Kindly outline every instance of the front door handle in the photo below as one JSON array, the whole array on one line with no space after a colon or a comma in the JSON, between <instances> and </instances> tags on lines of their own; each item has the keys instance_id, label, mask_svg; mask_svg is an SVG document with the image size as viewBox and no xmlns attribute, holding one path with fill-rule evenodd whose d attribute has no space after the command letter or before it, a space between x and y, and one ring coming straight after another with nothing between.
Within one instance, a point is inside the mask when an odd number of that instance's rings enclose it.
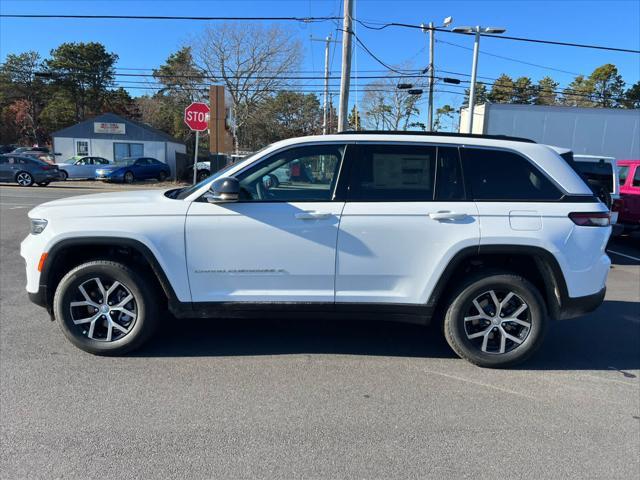
<instances>
[{"instance_id":1,"label":"front door handle","mask_svg":"<svg viewBox=\"0 0 640 480\"><path fill-rule=\"evenodd\" d=\"M295 218L301 220L302 220L325 219L331 216L331 213L324 212L309 211L305 212L302 212L295 214Z\"/></svg>"},{"instance_id":2,"label":"front door handle","mask_svg":"<svg viewBox=\"0 0 640 480\"><path fill-rule=\"evenodd\" d=\"M448 211L439 211L437 212L429 213L430 218L438 221L445 220L460 220L466 218L467 214L463 213L459 213Z\"/></svg>"}]
</instances>

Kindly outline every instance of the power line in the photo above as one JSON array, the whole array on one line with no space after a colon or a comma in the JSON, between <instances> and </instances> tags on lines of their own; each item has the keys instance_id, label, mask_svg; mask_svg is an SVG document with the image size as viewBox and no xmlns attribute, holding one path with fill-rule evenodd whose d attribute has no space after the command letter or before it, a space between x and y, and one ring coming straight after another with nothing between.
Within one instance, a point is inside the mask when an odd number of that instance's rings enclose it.
<instances>
[{"instance_id":1,"label":"power line","mask_svg":"<svg viewBox=\"0 0 640 480\"><path fill-rule=\"evenodd\" d=\"M294 21L307 23L329 21L338 19L341 17L242 17L220 16L167 16L127 15L85 15L63 14L0 14L0 18L20 18L43 19L110 19L143 20L173 20L196 21Z\"/></svg>"},{"instance_id":2,"label":"power line","mask_svg":"<svg viewBox=\"0 0 640 480\"><path fill-rule=\"evenodd\" d=\"M576 76L583 75L584 77L584 74L568 71L552 67L534 63L521 60L501 55L495 54L480 50L481 54L498 58L514 62L536 67L549 70L572 75ZM437 43L441 43L453 46L459 48L472 51L472 48L461 45L451 42L441 40L437 40L436 39Z\"/></svg>"},{"instance_id":3,"label":"power line","mask_svg":"<svg viewBox=\"0 0 640 480\"><path fill-rule=\"evenodd\" d=\"M550 45L592 49L640 54L640 50L623 48L580 43L538 39L532 38L501 35L496 35L481 33L480 36L495 38L503 40L508 40ZM393 22L378 24L377 28L370 25L374 22L367 22L360 19L355 20L366 28L374 30L381 30L390 27L399 27L415 29L420 29L422 32L430 28L422 25L409 24ZM476 35L471 33L461 32L457 32L443 28L434 27L434 31L460 35Z\"/></svg>"}]
</instances>

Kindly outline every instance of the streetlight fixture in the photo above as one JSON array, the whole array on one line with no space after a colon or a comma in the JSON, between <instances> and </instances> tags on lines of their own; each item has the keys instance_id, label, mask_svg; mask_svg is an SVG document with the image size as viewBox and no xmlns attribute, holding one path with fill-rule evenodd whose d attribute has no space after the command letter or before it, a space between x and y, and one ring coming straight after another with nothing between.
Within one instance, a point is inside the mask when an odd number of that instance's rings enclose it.
<instances>
[{"instance_id":1,"label":"streetlight fixture","mask_svg":"<svg viewBox=\"0 0 640 480\"><path fill-rule=\"evenodd\" d=\"M473 51L473 56L471 78L467 124L467 133L472 133L475 98L475 93L477 73L477 66L479 50L479 43L481 34L501 34L506 32L506 28L494 27L485 27L477 26L473 27L469 26L465 26L461 27L456 27L452 29L453 32L460 33L473 34L475 35L475 39Z\"/></svg>"}]
</instances>

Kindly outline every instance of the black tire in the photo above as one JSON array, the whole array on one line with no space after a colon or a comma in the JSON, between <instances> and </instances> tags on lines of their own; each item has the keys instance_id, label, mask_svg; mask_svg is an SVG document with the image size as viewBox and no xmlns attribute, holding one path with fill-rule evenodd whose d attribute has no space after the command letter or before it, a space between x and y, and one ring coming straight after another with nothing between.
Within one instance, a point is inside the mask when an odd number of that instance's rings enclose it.
<instances>
[{"instance_id":1,"label":"black tire","mask_svg":"<svg viewBox=\"0 0 640 480\"><path fill-rule=\"evenodd\" d=\"M66 337L77 347L87 352L98 355L122 355L137 349L153 335L159 322L158 299L153 289L154 281L120 263L103 260L96 260L75 267L62 278L55 292L53 308L57 322ZM77 325L73 322L75 314L80 310L79 316L89 315L91 317L100 315L100 311L88 306L84 307L72 307L71 302L82 300L79 287L87 284L97 277L101 279L103 287L107 290L117 280L133 297L132 303L126 303L127 308L132 308L136 316L128 326L128 333L123 333L113 327L112 334L120 336L110 341L106 338L89 338L88 323ZM95 321L94 331L103 332L106 328L106 320L103 315ZM114 321L119 312L109 312ZM96 304L102 299L96 298Z\"/></svg>"},{"instance_id":2,"label":"black tire","mask_svg":"<svg viewBox=\"0 0 640 480\"><path fill-rule=\"evenodd\" d=\"M66 171L62 170L60 170L59 173L60 178L62 181L66 181L68 178L68 173Z\"/></svg>"},{"instance_id":3,"label":"black tire","mask_svg":"<svg viewBox=\"0 0 640 480\"><path fill-rule=\"evenodd\" d=\"M474 364L482 367L497 368L511 367L528 359L542 344L548 323L548 318L544 302L537 288L522 276L506 272L489 272L472 277L451 295L444 321L444 333L447 341L456 354ZM527 319L530 324L528 330L515 323L504 324L505 329L521 329L519 334L513 333L518 339L523 338L522 343L518 344L510 340L505 341L513 348L502 353L483 351L482 345L478 346L484 339L484 335L475 339L469 339L467 329L474 327L464 320L465 316L477 309L473 304L473 300L489 291L502 292L513 292L516 298L526 304L527 308L522 315L528 311ZM495 342L496 348L502 348L498 340L502 338L503 326L494 326L491 320L480 319L476 322L489 322L479 325L477 332L488 332L490 341ZM499 322L498 312L494 312L494 322ZM485 349L489 351L489 344ZM509 302L504 308L509 307Z\"/></svg>"},{"instance_id":4,"label":"black tire","mask_svg":"<svg viewBox=\"0 0 640 480\"><path fill-rule=\"evenodd\" d=\"M28 172L24 171L19 171L21 172L16 173L15 178L16 184L17 182L20 186L29 187L34 185L34 180L32 175Z\"/></svg>"},{"instance_id":5,"label":"black tire","mask_svg":"<svg viewBox=\"0 0 640 480\"><path fill-rule=\"evenodd\" d=\"M135 181L135 177L132 171L126 171L123 177L124 183L130 184L134 182Z\"/></svg>"},{"instance_id":6,"label":"black tire","mask_svg":"<svg viewBox=\"0 0 640 480\"><path fill-rule=\"evenodd\" d=\"M162 171L161 170L158 176L158 181L161 182L165 181L167 177L167 176L166 172Z\"/></svg>"},{"instance_id":7,"label":"black tire","mask_svg":"<svg viewBox=\"0 0 640 480\"><path fill-rule=\"evenodd\" d=\"M37 182L38 186L45 187L49 185L50 183L49 181L45 181L43 182Z\"/></svg>"}]
</instances>

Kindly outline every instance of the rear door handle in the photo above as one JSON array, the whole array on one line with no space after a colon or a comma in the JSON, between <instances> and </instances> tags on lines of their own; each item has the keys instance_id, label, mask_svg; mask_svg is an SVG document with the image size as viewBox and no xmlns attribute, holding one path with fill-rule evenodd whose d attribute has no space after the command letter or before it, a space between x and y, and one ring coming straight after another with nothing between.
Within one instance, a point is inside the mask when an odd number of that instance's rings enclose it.
<instances>
[{"instance_id":1,"label":"rear door handle","mask_svg":"<svg viewBox=\"0 0 640 480\"><path fill-rule=\"evenodd\" d=\"M429 213L430 218L438 221L445 220L458 220L466 218L467 214L463 213L459 213L448 211L440 211L438 212Z\"/></svg>"},{"instance_id":2,"label":"rear door handle","mask_svg":"<svg viewBox=\"0 0 640 480\"><path fill-rule=\"evenodd\" d=\"M301 220L302 220L325 219L331 216L331 214L327 212L321 212L310 211L306 212L302 212L295 214L295 218Z\"/></svg>"}]
</instances>

